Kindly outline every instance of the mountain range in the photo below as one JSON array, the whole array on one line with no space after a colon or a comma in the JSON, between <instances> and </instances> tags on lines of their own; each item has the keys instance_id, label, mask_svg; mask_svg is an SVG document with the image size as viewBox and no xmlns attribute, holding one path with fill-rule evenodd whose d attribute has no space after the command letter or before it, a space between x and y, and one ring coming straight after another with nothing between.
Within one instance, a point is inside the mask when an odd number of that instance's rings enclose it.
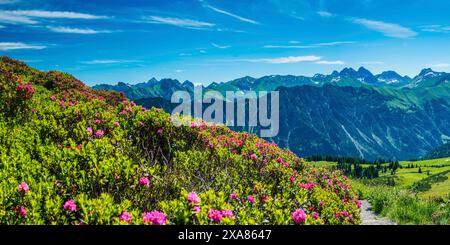
<instances>
[{"instance_id":1,"label":"mountain range","mask_svg":"<svg viewBox=\"0 0 450 245\"><path fill-rule=\"evenodd\" d=\"M268 139L303 156L318 154L349 156L357 156L369 159L383 158L404 159L419 158L425 156L427 152L446 143L450 138L450 73L432 71L429 67L423 70L415 77L402 76L394 71L387 71L374 75L368 70L363 67L356 70L352 68L346 68L339 72L335 71L328 75L318 74L312 76L274 75L255 78L247 76L227 82L215 83L203 87L204 90L231 91L267 91L278 90L280 94L280 132L276 137ZM171 79L157 80L153 78L147 82L133 85L122 83L115 85L97 85L92 88L120 91L137 103L149 107L161 107L169 111L173 108L170 98L173 91L182 90L192 93L194 86L190 81L181 82ZM234 130L243 130L257 133L259 128L243 128Z\"/></svg>"}]
</instances>

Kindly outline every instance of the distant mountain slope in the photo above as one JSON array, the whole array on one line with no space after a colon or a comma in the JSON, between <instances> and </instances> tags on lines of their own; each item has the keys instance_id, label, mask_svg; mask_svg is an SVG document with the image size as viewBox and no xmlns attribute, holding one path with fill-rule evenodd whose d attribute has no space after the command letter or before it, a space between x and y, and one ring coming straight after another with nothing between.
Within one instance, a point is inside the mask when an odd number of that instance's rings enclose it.
<instances>
[{"instance_id":1,"label":"distant mountain slope","mask_svg":"<svg viewBox=\"0 0 450 245\"><path fill-rule=\"evenodd\" d=\"M317 74L312 77L288 75L273 75L256 78L248 76L221 83L214 82L204 88L207 90L215 90L223 92L240 90L243 91L271 91L281 86L290 87L305 85L318 86L322 86L325 84L333 84L339 86L351 86L358 87L364 85L368 85L378 87L382 86L399 88L407 85L414 80L406 76L401 76L397 73L393 71L387 71L377 75L374 75L368 70L361 66L357 71L352 68L345 68L340 72L335 71L329 75ZM158 80L152 77L149 81L132 85L121 82L115 85L101 84L92 87L96 90L113 90L122 92L130 99L135 100L145 98L161 97L170 100L170 96L173 91L185 91L192 92L194 86L189 80L182 83L174 79L164 79ZM414 81L419 84L419 74ZM423 72L430 73L427 68ZM417 85L411 84L410 87L414 87ZM443 75L443 73L435 73Z\"/></svg>"},{"instance_id":2,"label":"distant mountain slope","mask_svg":"<svg viewBox=\"0 0 450 245\"><path fill-rule=\"evenodd\" d=\"M369 159L381 157L402 159L419 158L426 154L428 150L442 145L450 136L450 82L450 74L424 69L415 78L403 77L393 71L387 71L375 76L364 68L355 69L347 68L339 72L335 71L329 75L316 74L312 77L296 76L267 76L259 78L245 77L222 83L214 83L204 88L205 90L234 91L264 90L269 91L279 89L281 110L280 117L280 134L272 140L284 147L288 147L296 153L307 156L317 154L362 156ZM175 106L170 103L170 92L179 89L192 92L193 86L184 87L176 79L170 82L166 79L159 81L153 79L147 83L131 86L133 93L142 87L148 87L158 92L148 98L135 100L136 103L149 107L160 107L170 111ZM233 128L233 130L244 130L255 133L256 128ZM173 84L167 91L160 90L162 84Z\"/></svg>"},{"instance_id":3,"label":"distant mountain slope","mask_svg":"<svg viewBox=\"0 0 450 245\"><path fill-rule=\"evenodd\" d=\"M425 155L424 159L434 159L439 158L450 157L450 141L438 147L431 150Z\"/></svg>"},{"instance_id":4,"label":"distant mountain slope","mask_svg":"<svg viewBox=\"0 0 450 245\"><path fill-rule=\"evenodd\" d=\"M381 157L402 159L417 158L425 154L427 149L441 145L444 139L450 137L450 100L446 98L420 99L418 95L412 90L399 91L391 89L389 94L385 89L381 90L365 87L342 87L326 85L320 88L308 86L290 88L280 87L280 116L280 133L274 140L282 146L307 156L315 154L338 155L351 155L371 159ZM422 103L415 102L416 99Z\"/></svg>"}]
</instances>

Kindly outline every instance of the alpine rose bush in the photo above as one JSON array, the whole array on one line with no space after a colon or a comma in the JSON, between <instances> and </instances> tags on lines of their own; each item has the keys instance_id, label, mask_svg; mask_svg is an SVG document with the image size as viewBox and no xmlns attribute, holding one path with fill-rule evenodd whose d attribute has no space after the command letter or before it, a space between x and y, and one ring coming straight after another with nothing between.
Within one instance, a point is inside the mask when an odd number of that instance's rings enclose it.
<instances>
[{"instance_id":1,"label":"alpine rose bush","mask_svg":"<svg viewBox=\"0 0 450 245\"><path fill-rule=\"evenodd\" d=\"M140 224L158 225L171 224L213 225L294 224L313 225L360 224L360 201L347 180L339 171L321 167L314 167L288 150L284 150L252 134L235 132L226 127L188 118L179 117L190 122L184 126L174 126L171 115L158 108L143 108L124 98L122 94L104 91L94 91L72 76L61 72L41 72L9 58L0 57L0 153L0 182L0 224L69 224L73 225Z\"/></svg>"}]
</instances>

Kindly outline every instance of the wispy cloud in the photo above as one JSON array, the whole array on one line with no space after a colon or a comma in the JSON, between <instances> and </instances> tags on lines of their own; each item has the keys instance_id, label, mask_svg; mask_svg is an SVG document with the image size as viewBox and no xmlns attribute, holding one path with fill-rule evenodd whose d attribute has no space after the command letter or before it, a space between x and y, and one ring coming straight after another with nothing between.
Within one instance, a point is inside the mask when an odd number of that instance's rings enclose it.
<instances>
[{"instance_id":1,"label":"wispy cloud","mask_svg":"<svg viewBox=\"0 0 450 245\"><path fill-rule=\"evenodd\" d=\"M186 28L207 28L215 26L215 24L207 22L200 21L188 19L184 19L169 17L153 16L149 16L149 17L145 19L147 20L151 23L158 24L164 24L176 26Z\"/></svg>"},{"instance_id":2,"label":"wispy cloud","mask_svg":"<svg viewBox=\"0 0 450 245\"><path fill-rule=\"evenodd\" d=\"M245 59L241 61L256 62L262 63L279 64L292 63L317 61L321 59L321 57L310 55L312 56L291 56L285 57L271 58L251 59Z\"/></svg>"},{"instance_id":3,"label":"wispy cloud","mask_svg":"<svg viewBox=\"0 0 450 245\"><path fill-rule=\"evenodd\" d=\"M332 61L322 60L320 61L315 62L316 64L327 65L343 65L346 63L340 60Z\"/></svg>"},{"instance_id":4,"label":"wispy cloud","mask_svg":"<svg viewBox=\"0 0 450 245\"><path fill-rule=\"evenodd\" d=\"M450 26L436 25L424 25L426 26L421 26L421 30L425 32L445 33L450 33Z\"/></svg>"},{"instance_id":5,"label":"wispy cloud","mask_svg":"<svg viewBox=\"0 0 450 245\"><path fill-rule=\"evenodd\" d=\"M317 14L322 17L331 17L335 16L335 15L327 11L318 11Z\"/></svg>"},{"instance_id":6,"label":"wispy cloud","mask_svg":"<svg viewBox=\"0 0 450 245\"><path fill-rule=\"evenodd\" d=\"M309 45L264 45L263 48L274 49L302 49L313 48L317 48L317 46Z\"/></svg>"},{"instance_id":7,"label":"wispy cloud","mask_svg":"<svg viewBox=\"0 0 450 245\"><path fill-rule=\"evenodd\" d=\"M105 19L110 17L105 16L101 16L89 14L73 12L54 11L32 10L0 10L0 23L17 24L36 24L40 22L39 19L43 18L46 19Z\"/></svg>"},{"instance_id":8,"label":"wispy cloud","mask_svg":"<svg viewBox=\"0 0 450 245\"><path fill-rule=\"evenodd\" d=\"M433 64L429 65L430 67L439 68L446 68L450 67L450 64L448 63L439 63L437 64Z\"/></svg>"},{"instance_id":9,"label":"wispy cloud","mask_svg":"<svg viewBox=\"0 0 450 245\"><path fill-rule=\"evenodd\" d=\"M54 11L32 10L13 10L11 11L2 11L5 13L17 16L36 18L53 18L74 19L105 19L110 17L104 16L94 15L90 14L73 12L63 11Z\"/></svg>"},{"instance_id":10,"label":"wispy cloud","mask_svg":"<svg viewBox=\"0 0 450 245\"><path fill-rule=\"evenodd\" d=\"M180 69L176 69L175 72L177 73L181 73L185 71L185 70Z\"/></svg>"},{"instance_id":11,"label":"wispy cloud","mask_svg":"<svg viewBox=\"0 0 450 245\"><path fill-rule=\"evenodd\" d=\"M315 46L333 46L349 44L353 44L356 42L352 41L337 41L333 42L329 42L321 43L312 44Z\"/></svg>"},{"instance_id":12,"label":"wispy cloud","mask_svg":"<svg viewBox=\"0 0 450 245\"><path fill-rule=\"evenodd\" d=\"M36 45L28 44L20 42L0 42L0 50L3 51L14 50L27 49L31 49L38 50L47 48L47 46L41 45Z\"/></svg>"},{"instance_id":13,"label":"wispy cloud","mask_svg":"<svg viewBox=\"0 0 450 245\"><path fill-rule=\"evenodd\" d=\"M229 12L221 9L219 9L213 6L209 5L204 5L205 7L210 9L216 12L232 17L241 21L253 24L259 24L259 22L246 18L243 17Z\"/></svg>"},{"instance_id":14,"label":"wispy cloud","mask_svg":"<svg viewBox=\"0 0 450 245\"><path fill-rule=\"evenodd\" d=\"M48 26L47 28L50 30L54 32L61 33L83 34L93 34L106 33L110 33L113 31L105 30L95 30L87 28L75 28L59 26Z\"/></svg>"},{"instance_id":15,"label":"wispy cloud","mask_svg":"<svg viewBox=\"0 0 450 245\"><path fill-rule=\"evenodd\" d=\"M102 60L97 60L83 61L79 63L90 65L105 64L112 64L129 63L133 63L140 62L137 60L117 60L109 59L106 59Z\"/></svg>"},{"instance_id":16,"label":"wispy cloud","mask_svg":"<svg viewBox=\"0 0 450 245\"><path fill-rule=\"evenodd\" d=\"M30 17L16 15L2 11L0 11L0 23L15 24L36 24L39 22L29 18Z\"/></svg>"},{"instance_id":17,"label":"wispy cloud","mask_svg":"<svg viewBox=\"0 0 450 245\"><path fill-rule=\"evenodd\" d=\"M298 41L292 40L288 42L291 44L297 44L301 43Z\"/></svg>"},{"instance_id":18,"label":"wispy cloud","mask_svg":"<svg viewBox=\"0 0 450 245\"><path fill-rule=\"evenodd\" d=\"M226 49L232 47L229 45L219 45L215 43L211 43L212 46L220 49Z\"/></svg>"},{"instance_id":19,"label":"wispy cloud","mask_svg":"<svg viewBox=\"0 0 450 245\"><path fill-rule=\"evenodd\" d=\"M418 35L415 31L411 30L410 28L404 27L398 24L384 22L380 21L372 20L361 18L354 18L353 21L354 23L362 25L369 29L379 32L386 36L390 37L399 38L410 38L415 36Z\"/></svg>"},{"instance_id":20,"label":"wispy cloud","mask_svg":"<svg viewBox=\"0 0 450 245\"><path fill-rule=\"evenodd\" d=\"M315 48L331 46L336 46L340 45L351 44L356 43L352 41L334 41L336 42L331 42L319 43L304 45L264 45L263 48L280 49L302 49ZM292 43L292 41L288 42L291 43Z\"/></svg>"}]
</instances>

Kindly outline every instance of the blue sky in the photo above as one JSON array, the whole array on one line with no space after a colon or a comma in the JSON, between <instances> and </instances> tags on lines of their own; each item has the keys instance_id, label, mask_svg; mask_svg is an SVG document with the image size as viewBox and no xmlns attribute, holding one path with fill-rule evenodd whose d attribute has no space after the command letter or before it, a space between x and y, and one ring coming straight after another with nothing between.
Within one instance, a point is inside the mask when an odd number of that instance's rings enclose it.
<instances>
[{"instance_id":1,"label":"blue sky","mask_svg":"<svg viewBox=\"0 0 450 245\"><path fill-rule=\"evenodd\" d=\"M222 0L163 1L153 0L0 0L0 54L23 60L34 67L45 70L61 70L72 74L89 84L125 82L130 83L142 82L152 78L172 78L206 84L214 81L221 82L247 75L256 77L275 74L311 75L318 73L330 73L348 66L356 68L363 66L376 73L386 70L394 70L404 75L414 76L425 66L440 71L450 71L450 0L420 0L410 1L378 0L244 0L240 1Z\"/></svg>"}]
</instances>

